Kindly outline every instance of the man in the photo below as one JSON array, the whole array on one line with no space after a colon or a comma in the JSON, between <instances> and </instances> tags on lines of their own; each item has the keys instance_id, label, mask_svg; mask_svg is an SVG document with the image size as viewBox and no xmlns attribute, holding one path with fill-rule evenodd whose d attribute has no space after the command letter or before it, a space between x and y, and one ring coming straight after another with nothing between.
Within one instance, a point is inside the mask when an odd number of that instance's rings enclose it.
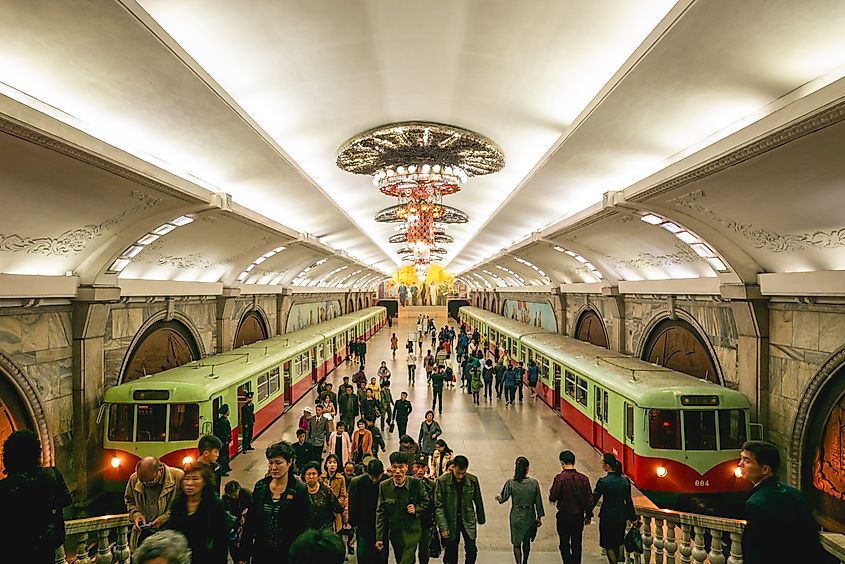
<instances>
[{"instance_id":1,"label":"man","mask_svg":"<svg viewBox=\"0 0 845 564\"><path fill-rule=\"evenodd\" d=\"M191 564L191 552L186 538L182 533L172 530L165 530L151 535L133 554L133 564Z\"/></svg>"},{"instance_id":2,"label":"man","mask_svg":"<svg viewBox=\"0 0 845 564\"><path fill-rule=\"evenodd\" d=\"M381 386L380 397L381 405L380 428L383 432L386 418L389 432L392 432L393 428L393 412L392 410L394 401L393 399L389 380L385 380Z\"/></svg>"},{"instance_id":3,"label":"man","mask_svg":"<svg viewBox=\"0 0 845 564\"><path fill-rule=\"evenodd\" d=\"M365 465L365 474L352 479L349 492L349 523L356 528L357 560L359 564L382 564L387 562L387 550L380 552L376 548L376 512L379 495L379 485L384 479L384 468L382 462L372 457Z\"/></svg>"},{"instance_id":4,"label":"man","mask_svg":"<svg viewBox=\"0 0 845 564\"><path fill-rule=\"evenodd\" d=\"M818 534L818 526L804 497L798 490L779 481L775 476L780 466L780 456L775 444L763 441L748 441L743 444L739 464L743 476L754 485L752 492L745 505L745 517L747 522L742 539L743 561L748 564L760 564L774 562L801 562L824 563L833 561L821 547ZM788 541L780 542L772 536L783 530L785 525L788 529Z\"/></svg>"},{"instance_id":5,"label":"man","mask_svg":"<svg viewBox=\"0 0 845 564\"><path fill-rule=\"evenodd\" d=\"M425 490L425 494L429 502L428 507L420 513L421 534L418 549L418 559L420 564L428 564L430 559L431 534L437 534L434 525L434 502L433 498L435 483L433 478L428 477L428 456L420 454L413 460L413 470L414 476L418 479Z\"/></svg>"},{"instance_id":6,"label":"man","mask_svg":"<svg viewBox=\"0 0 845 564\"><path fill-rule=\"evenodd\" d=\"M400 399L395 402L393 414L398 428L398 432L400 437L407 434L407 427L409 416L412 411L412 405L408 399L408 393L404 391L400 393Z\"/></svg>"},{"instance_id":7,"label":"man","mask_svg":"<svg viewBox=\"0 0 845 564\"><path fill-rule=\"evenodd\" d=\"M253 432L255 420L253 399L254 395L250 390L245 395L246 401L241 410L241 421L243 440L242 451L246 452L250 450L255 450L251 446L253 436Z\"/></svg>"},{"instance_id":8,"label":"man","mask_svg":"<svg viewBox=\"0 0 845 564\"><path fill-rule=\"evenodd\" d=\"M221 441L213 435L203 435L198 442L198 452L197 461L211 466L217 481L217 485L218 495L220 495L222 484L222 468L218 462L220 451L223 446Z\"/></svg>"},{"instance_id":9,"label":"man","mask_svg":"<svg viewBox=\"0 0 845 564\"><path fill-rule=\"evenodd\" d=\"M342 388L338 406L341 418L347 429L353 429L355 421L359 413L359 398L355 394L352 385L346 385Z\"/></svg>"},{"instance_id":10,"label":"man","mask_svg":"<svg viewBox=\"0 0 845 564\"><path fill-rule=\"evenodd\" d=\"M365 362L367 350L367 346L366 342L363 337L360 340L358 348L358 352L360 360L360 365L362 369L365 365Z\"/></svg>"},{"instance_id":11,"label":"man","mask_svg":"<svg viewBox=\"0 0 845 564\"><path fill-rule=\"evenodd\" d=\"M433 396L432 407L432 411L434 411L439 399L439 414L442 414L444 374L442 365L438 365L431 373L430 379L431 383Z\"/></svg>"},{"instance_id":12,"label":"man","mask_svg":"<svg viewBox=\"0 0 845 564\"><path fill-rule=\"evenodd\" d=\"M222 470L222 476L227 476L231 470L229 465L230 453L230 446L232 438L232 430L231 425L228 419L229 413L229 408L227 404L222 404L219 409L219 415L213 426L213 433L221 442L223 446L220 451L220 455L218 461Z\"/></svg>"},{"instance_id":13,"label":"man","mask_svg":"<svg viewBox=\"0 0 845 564\"><path fill-rule=\"evenodd\" d=\"M435 512L436 522L444 544L444 564L458 564L458 547L462 535L465 546L465 564L475 564L477 557L477 525L483 525L486 521L481 491L477 477L467 472L469 462L465 456L459 455L453 458L453 464L450 470L437 479L435 486Z\"/></svg>"},{"instance_id":14,"label":"man","mask_svg":"<svg viewBox=\"0 0 845 564\"><path fill-rule=\"evenodd\" d=\"M357 385L362 385L367 386L367 378L362 365L361 365L356 373L352 377L352 382Z\"/></svg>"},{"instance_id":15,"label":"man","mask_svg":"<svg viewBox=\"0 0 845 564\"><path fill-rule=\"evenodd\" d=\"M361 406L361 417L366 420L368 424L373 423L379 418L381 411L381 405L380 401L374 398L374 394L372 389L368 388L366 391L366 398Z\"/></svg>"},{"instance_id":16,"label":"man","mask_svg":"<svg viewBox=\"0 0 845 564\"><path fill-rule=\"evenodd\" d=\"M523 402L523 398L524 376L525 372L524 365L521 360L514 369L516 389L516 393L518 394L520 402Z\"/></svg>"},{"instance_id":17,"label":"man","mask_svg":"<svg viewBox=\"0 0 845 564\"><path fill-rule=\"evenodd\" d=\"M320 404L315 407L315 415L309 419L308 429L306 433L306 439L311 448L311 459L316 462L321 464L325 444L328 433L332 430L330 420L323 415L323 408Z\"/></svg>"},{"instance_id":18,"label":"man","mask_svg":"<svg viewBox=\"0 0 845 564\"><path fill-rule=\"evenodd\" d=\"M592 516L592 491L588 477L578 472L575 468L575 454L571 451L567 450L561 452L559 456L562 470L554 479L549 496L549 500L557 505L557 530L560 542L559 546L562 560L564 564L580 564L582 557L582 541L583 527L591 522Z\"/></svg>"},{"instance_id":19,"label":"man","mask_svg":"<svg viewBox=\"0 0 845 564\"><path fill-rule=\"evenodd\" d=\"M382 451L386 451L386 445L383 436L377 426L376 428L375 422L365 421L366 428L371 432L373 440L373 455L378 457L379 449Z\"/></svg>"},{"instance_id":20,"label":"man","mask_svg":"<svg viewBox=\"0 0 845 564\"><path fill-rule=\"evenodd\" d=\"M296 434L297 442L292 444L292 447L295 453L294 467L293 470L294 474L298 476L302 467L313 459L313 451L310 444L306 440L307 431L302 429L297 429Z\"/></svg>"},{"instance_id":21,"label":"man","mask_svg":"<svg viewBox=\"0 0 845 564\"><path fill-rule=\"evenodd\" d=\"M408 385L415 385L415 378L416 366L417 358L413 351L413 346L408 352L407 358L408 376Z\"/></svg>"},{"instance_id":22,"label":"man","mask_svg":"<svg viewBox=\"0 0 845 564\"><path fill-rule=\"evenodd\" d=\"M426 379L429 384L431 380L431 374L434 368L435 364L435 359L432 353L431 349L428 349L426 354L424 358L423 365L426 372Z\"/></svg>"},{"instance_id":23,"label":"man","mask_svg":"<svg viewBox=\"0 0 845 564\"><path fill-rule=\"evenodd\" d=\"M407 476L410 459L407 454L400 452L392 452L389 458L392 470L391 479L380 483L376 517L376 549L380 551L384 549L385 539L389 540L393 550L397 564L415 564L415 555L421 534L420 513L426 510L428 506L425 490L416 478Z\"/></svg>"},{"instance_id":24,"label":"man","mask_svg":"<svg viewBox=\"0 0 845 564\"><path fill-rule=\"evenodd\" d=\"M130 550L134 550L142 539L156 532L166 524L170 517L171 504L179 491L184 473L181 469L168 467L156 458L149 456L141 459L136 466L136 471L130 477L124 492L124 499L132 526L130 541Z\"/></svg>"}]
</instances>

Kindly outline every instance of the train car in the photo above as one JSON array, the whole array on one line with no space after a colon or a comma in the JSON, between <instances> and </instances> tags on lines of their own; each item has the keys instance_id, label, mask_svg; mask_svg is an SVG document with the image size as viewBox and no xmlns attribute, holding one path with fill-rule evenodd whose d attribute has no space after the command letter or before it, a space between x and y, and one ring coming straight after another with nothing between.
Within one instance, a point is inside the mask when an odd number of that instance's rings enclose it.
<instances>
[{"instance_id":1,"label":"train car","mask_svg":"<svg viewBox=\"0 0 845 564\"><path fill-rule=\"evenodd\" d=\"M507 351L512 361L522 360L522 348L520 344L522 337L537 333L548 333L547 330L522 323L485 310L464 305L459 311L459 320L465 323L473 330L478 330L483 342L487 342L487 348L492 352L497 345L502 353Z\"/></svg>"},{"instance_id":2,"label":"train car","mask_svg":"<svg viewBox=\"0 0 845 564\"><path fill-rule=\"evenodd\" d=\"M518 338L516 359L526 362L534 360L539 367L540 380L537 386L538 396L579 434L600 452L613 452L623 464L624 471L644 494L660 507L724 515L734 514L751 485L740 477L737 465L739 449L750 433L749 400L739 392L656 365L577 340L522 324L524 333ZM496 324L488 317L494 314L473 308L462 308L461 314L490 329ZM511 335L519 334L518 327L510 330Z\"/></svg>"},{"instance_id":3,"label":"train car","mask_svg":"<svg viewBox=\"0 0 845 564\"><path fill-rule=\"evenodd\" d=\"M234 457L239 450L239 418L246 392L254 392L255 414L254 436L259 434L347 356L349 343L355 339L368 338L386 322L386 310L382 307L373 307L327 321L307 328L268 339L110 388L106 391L100 417L104 424L104 463L107 490L122 489L142 456L156 456L170 466L180 466L196 456L196 443L201 434L210 434L221 405L226 404L230 407L230 421L234 432L229 455Z\"/></svg>"}]
</instances>

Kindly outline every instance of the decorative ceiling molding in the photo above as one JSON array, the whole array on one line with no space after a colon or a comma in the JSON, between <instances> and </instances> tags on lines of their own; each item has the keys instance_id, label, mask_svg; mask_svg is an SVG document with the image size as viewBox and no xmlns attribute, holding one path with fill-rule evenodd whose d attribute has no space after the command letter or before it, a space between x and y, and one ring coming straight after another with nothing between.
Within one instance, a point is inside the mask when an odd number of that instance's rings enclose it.
<instances>
[{"instance_id":1,"label":"decorative ceiling molding","mask_svg":"<svg viewBox=\"0 0 845 564\"><path fill-rule=\"evenodd\" d=\"M681 264L697 263L702 262L703 259L693 252L685 245L677 244L675 246L677 252L657 255L652 253L640 252L633 258L622 260L603 252L593 248L587 247L588 251L602 258L605 263L613 265L617 269L639 270L645 268L658 268Z\"/></svg>"}]
</instances>

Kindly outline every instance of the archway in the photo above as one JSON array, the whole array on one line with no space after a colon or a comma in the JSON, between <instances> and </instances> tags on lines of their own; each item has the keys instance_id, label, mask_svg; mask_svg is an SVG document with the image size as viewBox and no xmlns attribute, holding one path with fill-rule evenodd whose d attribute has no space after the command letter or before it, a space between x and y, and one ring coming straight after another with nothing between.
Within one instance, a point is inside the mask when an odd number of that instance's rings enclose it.
<instances>
[{"instance_id":1,"label":"archway","mask_svg":"<svg viewBox=\"0 0 845 564\"><path fill-rule=\"evenodd\" d=\"M599 347L608 348L608 341L603 321L593 309L587 309L581 313L576 325L575 338L582 341L588 342Z\"/></svg>"},{"instance_id":2,"label":"archway","mask_svg":"<svg viewBox=\"0 0 845 564\"><path fill-rule=\"evenodd\" d=\"M189 328L179 320L161 320L153 323L135 340L135 344L129 353L119 383L135 380L149 374L153 374L188 363L201 357L200 349L195 338Z\"/></svg>"},{"instance_id":3,"label":"archway","mask_svg":"<svg viewBox=\"0 0 845 564\"><path fill-rule=\"evenodd\" d=\"M49 466L54 464L52 439L47 427L45 415L36 391L29 381L12 361L0 352L0 445L12 432L23 429L33 429L39 437L42 449L42 465ZM0 457L0 478L5 474Z\"/></svg>"},{"instance_id":4,"label":"archway","mask_svg":"<svg viewBox=\"0 0 845 564\"><path fill-rule=\"evenodd\" d=\"M721 384L719 373L709 349L691 324L681 319L664 319L654 326L646 339L641 356L642 359L698 378Z\"/></svg>"},{"instance_id":5,"label":"archway","mask_svg":"<svg viewBox=\"0 0 845 564\"><path fill-rule=\"evenodd\" d=\"M233 342L233 347L236 348L251 344L268 338L268 330L264 319L257 310L250 310L245 313L240 322Z\"/></svg>"},{"instance_id":6,"label":"archway","mask_svg":"<svg viewBox=\"0 0 845 564\"><path fill-rule=\"evenodd\" d=\"M840 533L845 533L845 445L843 441L845 437L845 361L841 361L814 395L812 406L807 414L801 458L801 484L803 492L816 511L819 520L825 529ZM812 385L808 390L807 396L811 396Z\"/></svg>"},{"instance_id":7,"label":"archway","mask_svg":"<svg viewBox=\"0 0 845 564\"><path fill-rule=\"evenodd\" d=\"M363 301L362 297L359 296L357 302L358 306L357 309L359 310L363 309Z\"/></svg>"},{"instance_id":8,"label":"archway","mask_svg":"<svg viewBox=\"0 0 845 564\"><path fill-rule=\"evenodd\" d=\"M347 310L346 314L351 313L354 311L354 302L352 298L351 297L348 301L347 306Z\"/></svg>"}]
</instances>

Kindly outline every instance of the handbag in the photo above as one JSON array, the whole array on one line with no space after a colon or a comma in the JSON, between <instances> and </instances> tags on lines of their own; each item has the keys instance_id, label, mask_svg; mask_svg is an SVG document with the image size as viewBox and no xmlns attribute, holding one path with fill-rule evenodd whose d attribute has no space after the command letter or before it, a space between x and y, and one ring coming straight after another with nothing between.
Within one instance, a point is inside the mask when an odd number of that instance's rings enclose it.
<instances>
[{"instance_id":1,"label":"handbag","mask_svg":"<svg viewBox=\"0 0 845 564\"><path fill-rule=\"evenodd\" d=\"M624 538L624 544L625 550L629 553L634 553L643 554L643 539L638 525L633 525L628 530Z\"/></svg>"},{"instance_id":2,"label":"handbag","mask_svg":"<svg viewBox=\"0 0 845 564\"><path fill-rule=\"evenodd\" d=\"M441 555L442 549L439 532L436 527L432 527L429 543L429 558L439 558Z\"/></svg>"}]
</instances>

